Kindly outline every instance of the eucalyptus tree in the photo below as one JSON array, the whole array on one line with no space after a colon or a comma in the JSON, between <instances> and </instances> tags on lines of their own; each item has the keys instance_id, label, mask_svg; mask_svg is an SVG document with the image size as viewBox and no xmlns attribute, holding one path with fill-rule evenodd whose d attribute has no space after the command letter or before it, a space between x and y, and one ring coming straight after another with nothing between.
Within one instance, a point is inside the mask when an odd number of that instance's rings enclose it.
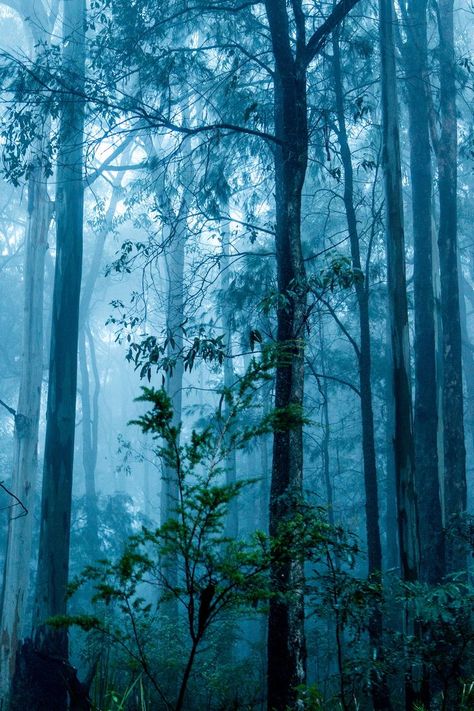
<instances>
[{"instance_id":1,"label":"eucalyptus tree","mask_svg":"<svg viewBox=\"0 0 474 711\"><path fill-rule=\"evenodd\" d=\"M409 355L409 337L406 280L404 222L400 152L399 120L393 28L394 18L392 0L379 0L383 145L383 163L386 203L388 298L390 317L394 411L394 452L397 493L397 511L401 575L403 580L414 581L418 579L419 569L419 544L415 484L415 459Z\"/></svg>"},{"instance_id":2,"label":"eucalyptus tree","mask_svg":"<svg viewBox=\"0 0 474 711\"><path fill-rule=\"evenodd\" d=\"M434 270L432 220L432 194L433 190L432 159L430 140L430 91L428 71L427 6L425 0L414 0L409 3L405 16L407 39L402 49L406 78L406 94L409 122L410 166L414 259L414 301L415 323L414 355L415 369L414 430L416 481L421 548L420 569L421 579L431 583L441 582L445 567L444 537L440 491L440 481L438 455L438 424L435 303L433 276Z\"/></svg>"},{"instance_id":3,"label":"eucalyptus tree","mask_svg":"<svg viewBox=\"0 0 474 711\"><path fill-rule=\"evenodd\" d=\"M123 172L113 178L109 202L104 214L100 218L91 261L81 289L78 352L80 375L80 396L82 412L82 458L85 486L87 543L91 559L96 559L100 551L98 502L96 480L96 472L99 438L99 410L100 376L98 369L94 337L90 324L90 314L94 290L102 265L104 249L107 238L113 230L113 222L122 191ZM122 157L121 162L129 160L127 149ZM88 179L87 186L92 183Z\"/></svg>"},{"instance_id":4,"label":"eucalyptus tree","mask_svg":"<svg viewBox=\"0 0 474 711\"><path fill-rule=\"evenodd\" d=\"M360 240L354 194L354 179L352 158L346 125L339 28L333 34L333 66L338 138L344 174L344 203L350 243L352 266L356 274L355 287L358 308L359 326L359 344L353 341L358 363L360 396L363 462L364 466L365 503L369 576L377 578L381 576L382 568L382 549L380 529L379 504L371 375L372 366L369 302L370 274L367 268L363 273L361 258ZM370 621L369 632L375 658L382 657L382 644L383 622L380 610L375 610ZM377 675L373 675L372 690L375 709L390 708L389 696L385 678L381 674L382 684Z\"/></svg>"},{"instance_id":5,"label":"eucalyptus tree","mask_svg":"<svg viewBox=\"0 0 474 711\"><path fill-rule=\"evenodd\" d=\"M464 428L462 366L462 348L459 297L457 212L458 199L457 158L456 58L454 44L454 4L452 0L440 0L438 17L439 47L439 103L441 130L437 147L437 158L439 193L439 222L438 243L440 263L441 307L443 338L443 369L442 392L444 471L444 494L445 524L448 528L446 556L447 569L449 573L466 571L466 557L463 545L459 540L467 496Z\"/></svg>"},{"instance_id":6,"label":"eucalyptus tree","mask_svg":"<svg viewBox=\"0 0 474 711\"><path fill-rule=\"evenodd\" d=\"M7 698L14 671L18 643L29 628L26 616L29 587L34 514L34 503L38 462L38 442L44 354L43 343L44 276L49 229L52 216L52 205L48 191L48 147L51 122L43 116L40 108L36 107L33 116L35 138L29 148L25 166L6 157L7 174L16 182L25 167L27 172L28 198L27 224L25 242L23 329L20 383L17 408L14 414L15 451L11 486L27 510L27 515L18 517L14 510L9 518L1 601L0 688L3 698ZM44 4L38 3L36 12L39 23L29 17L31 11L30 2L20 0L4 4L16 11L22 18L33 62L39 43L49 40L47 34L56 19L54 9L49 12Z\"/></svg>"},{"instance_id":7,"label":"eucalyptus tree","mask_svg":"<svg viewBox=\"0 0 474 711\"><path fill-rule=\"evenodd\" d=\"M68 644L66 630L51 628L47 623L49 617L66 612L66 593L68 581L70 527L76 403L79 307L82 264L83 214L83 156L84 102L82 98L84 78L85 46L85 3L81 0L65 0L63 8L63 69L75 90L67 95L61 105L56 183L56 253L46 427L38 566L33 619L34 650L29 643L24 643L12 700L13 707L17 708L28 700L30 709L66 709L67 695L72 693L74 674L68 674Z\"/></svg>"},{"instance_id":8,"label":"eucalyptus tree","mask_svg":"<svg viewBox=\"0 0 474 711\"><path fill-rule=\"evenodd\" d=\"M297 1L290 9L282 0L267 0L264 5L271 45L263 48L263 52L270 53L270 72L273 83L274 113L274 135L263 129L238 123L234 106L225 105L228 116L221 109L217 118L208 104L202 114L204 121L197 125L179 124L173 117L173 105L169 101L169 87L164 95L167 103L160 103L156 97L150 103L126 104L129 111L134 111L155 130L177 132L185 137L214 135L218 132L262 138L273 146L276 211L276 253L278 300L277 317L277 353L275 403L277 410L291 409L295 420L275 432L270 507L270 535L276 535L281 524L297 513L302 501L303 483L302 417L304 373L304 347L308 289L301 242L301 204L308 157L307 70L328 40L331 32L353 7L357 0L342 0L307 39L308 26L318 18L306 16L303 4ZM272 578L277 594L271 601L269 623L268 708L283 708L296 705L297 687L305 680L304 596L303 559L274 566ZM124 21L119 34L128 49L132 46L132 36L140 27L140 32L158 39L166 25L166 13L162 22L156 24L146 6L137 8L131 25L129 9L118 5L114 12ZM191 20L196 11L224 18L246 13L248 28L259 38L262 18L257 18L246 7L242 8L230 2L218 8L190 8L177 6L169 9L170 15L177 12ZM244 44L235 40L228 42L234 54L242 53L255 58L254 48L246 50ZM216 70L213 61L204 69L203 82ZM166 78L175 72L178 58L174 57ZM256 62L268 72L268 64L256 58ZM196 54L192 47L187 46L188 55ZM212 42L212 51L219 51L219 46ZM158 87L158 96L163 95L163 87ZM194 60L193 68L199 67L199 62ZM293 32L297 38L293 48ZM244 117L250 120L253 111ZM151 64L157 61L150 55ZM149 90L140 96L149 96Z\"/></svg>"}]
</instances>

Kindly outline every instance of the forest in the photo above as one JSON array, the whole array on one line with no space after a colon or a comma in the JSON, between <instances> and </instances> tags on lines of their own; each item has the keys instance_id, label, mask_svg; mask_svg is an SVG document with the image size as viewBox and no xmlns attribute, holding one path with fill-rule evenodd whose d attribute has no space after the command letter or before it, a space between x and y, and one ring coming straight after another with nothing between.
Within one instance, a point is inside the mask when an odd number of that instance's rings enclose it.
<instances>
[{"instance_id":1,"label":"forest","mask_svg":"<svg viewBox=\"0 0 474 711\"><path fill-rule=\"evenodd\" d=\"M1 711L464 711L474 708L474 312L474 120L474 4L462 0L0 0L0 516L0 707Z\"/></svg>"}]
</instances>

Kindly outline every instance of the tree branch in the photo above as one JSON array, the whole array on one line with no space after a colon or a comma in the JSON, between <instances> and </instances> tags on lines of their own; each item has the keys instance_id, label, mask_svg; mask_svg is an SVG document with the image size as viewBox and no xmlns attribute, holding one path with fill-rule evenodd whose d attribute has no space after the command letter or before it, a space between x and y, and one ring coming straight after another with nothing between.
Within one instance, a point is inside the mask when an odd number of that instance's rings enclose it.
<instances>
[{"instance_id":1,"label":"tree branch","mask_svg":"<svg viewBox=\"0 0 474 711\"><path fill-rule=\"evenodd\" d=\"M23 509L23 512L17 516L13 517L16 519L27 515L28 514L28 510L19 498L5 486L3 482L0 482L0 487L10 496L17 502L12 505L4 508L11 508L18 505Z\"/></svg>"},{"instance_id":2,"label":"tree branch","mask_svg":"<svg viewBox=\"0 0 474 711\"><path fill-rule=\"evenodd\" d=\"M306 67L310 64L313 59L321 52L328 40L331 33L342 21L360 0L340 0L329 16L323 23L314 33L309 40L306 47L304 59L304 63Z\"/></svg>"},{"instance_id":3,"label":"tree branch","mask_svg":"<svg viewBox=\"0 0 474 711\"><path fill-rule=\"evenodd\" d=\"M8 405L2 400L0 398L0 405L4 407L13 417L16 417L17 414L15 409L14 409Z\"/></svg>"}]
</instances>

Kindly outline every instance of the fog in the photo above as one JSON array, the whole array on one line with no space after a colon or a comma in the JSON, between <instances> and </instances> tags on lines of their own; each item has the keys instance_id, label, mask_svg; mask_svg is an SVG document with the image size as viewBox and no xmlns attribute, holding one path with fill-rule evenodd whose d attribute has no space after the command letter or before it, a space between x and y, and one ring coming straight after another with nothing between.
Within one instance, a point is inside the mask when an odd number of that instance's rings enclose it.
<instances>
[{"instance_id":1,"label":"fog","mask_svg":"<svg viewBox=\"0 0 474 711\"><path fill-rule=\"evenodd\" d=\"M161 711L467 710L474 707L474 637L472 580L474 412L474 264L471 193L473 170L472 7L460 1L341 0L330 5L285 0L197 2L177 0L12 0L0 4L1 150L0 201L0 513L2 581L0 603L0 708L13 711L120 710Z\"/></svg>"}]
</instances>

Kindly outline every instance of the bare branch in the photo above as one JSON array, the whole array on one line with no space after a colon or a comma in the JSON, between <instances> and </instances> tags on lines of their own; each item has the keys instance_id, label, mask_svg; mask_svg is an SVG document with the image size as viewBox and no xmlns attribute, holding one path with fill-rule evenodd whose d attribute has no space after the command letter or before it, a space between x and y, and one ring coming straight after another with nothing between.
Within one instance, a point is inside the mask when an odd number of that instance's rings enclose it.
<instances>
[{"instance_id":1,"label":"bare branch","mask_svg":"<svg viewBox=\"0 0 474 711\"><path fill-rule=\"evenodd\" d=\"M13 520L22 517L26 516L28 514L28 510L20 499L12 492L7 488L3 482L0 482L0 487L10 496L17 502L3 509L10 508L17 506L20 506L24 511L17 516L13 517Z\"/></svg>"}]
</instances>

